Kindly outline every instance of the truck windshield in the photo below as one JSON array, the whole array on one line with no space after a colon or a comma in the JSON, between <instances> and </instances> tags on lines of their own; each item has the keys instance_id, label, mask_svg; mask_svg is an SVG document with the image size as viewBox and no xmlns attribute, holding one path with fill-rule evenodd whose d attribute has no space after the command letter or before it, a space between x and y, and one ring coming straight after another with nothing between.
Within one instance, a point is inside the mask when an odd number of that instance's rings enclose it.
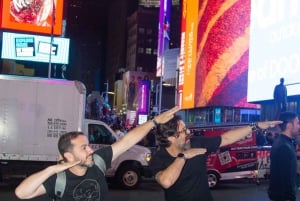
<instances>
[{"instance_id":1,"label":"truck windshield","mask_svg":"<svg viewBox=\"0 0 300 201\"><path fill-rule=\"evenodd\" d=\"M116 140L116 139L108 129L102 125L94 124L89 124L88 127L88 134L89 142L92 144L109 144L109 145L115 142Z\"/></svg>"}]
</instances>

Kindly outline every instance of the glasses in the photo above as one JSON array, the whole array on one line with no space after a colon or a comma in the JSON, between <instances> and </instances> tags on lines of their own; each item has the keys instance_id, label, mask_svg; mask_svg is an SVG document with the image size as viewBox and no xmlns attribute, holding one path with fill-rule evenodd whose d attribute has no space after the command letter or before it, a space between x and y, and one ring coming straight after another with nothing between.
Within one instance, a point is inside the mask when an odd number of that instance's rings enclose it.
<instances>
[{"instance_id":1,"label":"glasses","mask_svg":"<svg viewBox=\"0 0 300 201\"><path fill-rule=\"evenodd\" d=\"M180 131L177 131L176 135L175 135L177 138L180 133L184 133L186 135L192 135L192 133L188 128L184 128Z\"/></svg>"}]
</instances>

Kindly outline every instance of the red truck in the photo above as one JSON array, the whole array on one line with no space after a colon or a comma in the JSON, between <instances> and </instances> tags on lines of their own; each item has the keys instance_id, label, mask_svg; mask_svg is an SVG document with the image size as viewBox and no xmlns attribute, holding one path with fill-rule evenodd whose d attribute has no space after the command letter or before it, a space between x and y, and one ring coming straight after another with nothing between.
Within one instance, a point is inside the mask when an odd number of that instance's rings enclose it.
<instances>
[{"instance_id":1,"label":"red truck","mask_svg":"<svg viewBox=\"0 0 300 201\"><path fill-rule=\"evenodd\" d=\"M270 152L270 146L259 146L257 143L257 134L258 133L254 132L249 135L233 144L222 147L215 153L213 153L207 158L208 181L210 188L215 188L221 180L249 179L253 179L258 185L261 179L267 178L269 170L270 162L269 158ZM209 136L217 136L222 134L227 131L238 127L243 125L235 125L219 126L213 125L215 126L203 126L195 128L191 128L196 136L198 135Z\"/></svg>"}]
</instances>

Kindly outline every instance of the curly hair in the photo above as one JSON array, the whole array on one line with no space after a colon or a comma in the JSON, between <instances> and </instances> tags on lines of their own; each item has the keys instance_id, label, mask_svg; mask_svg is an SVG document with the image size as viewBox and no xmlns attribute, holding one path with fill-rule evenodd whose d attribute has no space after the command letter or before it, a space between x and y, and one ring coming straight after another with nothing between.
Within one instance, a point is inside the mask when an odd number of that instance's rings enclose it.
<instances>
[{"instance_id":1,"label":"curly hair","mask_svg":"<svg viewBox=\"0 0 300 201\"><path fill-rule=\"evenodd\" d=\"M164 124L160 124L157 128L157 139L159 143L159 146L164 147L168 147L170 146L170 142L168 139L169 136L173 136L177 134L179 123L180 120L182 120L181 116L177 115L175 115L171 120Z\"/></svg>"}]
</instances>

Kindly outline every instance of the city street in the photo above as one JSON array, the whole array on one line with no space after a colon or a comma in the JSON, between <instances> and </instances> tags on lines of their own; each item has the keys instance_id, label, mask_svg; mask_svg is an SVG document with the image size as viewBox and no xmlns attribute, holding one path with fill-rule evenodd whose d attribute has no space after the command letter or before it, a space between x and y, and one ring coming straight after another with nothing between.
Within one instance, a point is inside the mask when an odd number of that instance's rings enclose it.
<instances>
[{"instance_id":1,"label":"city street","mask_svg":"<svg viewBox=\"0 0 300 201\"><path fill-rule=\"evenodd\" d=\"M267 188L267 184L263 182L260 186L250 181L244 182L225 183L221 183L217 189L211 190L215 201L266 201L268 200L266 192ZM141 184L137 190L129 191L119 189L114 187L110 187L110 201L164 201L163 192L157 184L153 182L147 182ZM0 195L1 201L20 201L13 195L13 188L8 186L4 184L1 184L0 189ZM48 197L44 196L29 200L30 201L51 201ZM300 193L299 193L297 201L300 201Z\"/></svg>"}]
</instances>

